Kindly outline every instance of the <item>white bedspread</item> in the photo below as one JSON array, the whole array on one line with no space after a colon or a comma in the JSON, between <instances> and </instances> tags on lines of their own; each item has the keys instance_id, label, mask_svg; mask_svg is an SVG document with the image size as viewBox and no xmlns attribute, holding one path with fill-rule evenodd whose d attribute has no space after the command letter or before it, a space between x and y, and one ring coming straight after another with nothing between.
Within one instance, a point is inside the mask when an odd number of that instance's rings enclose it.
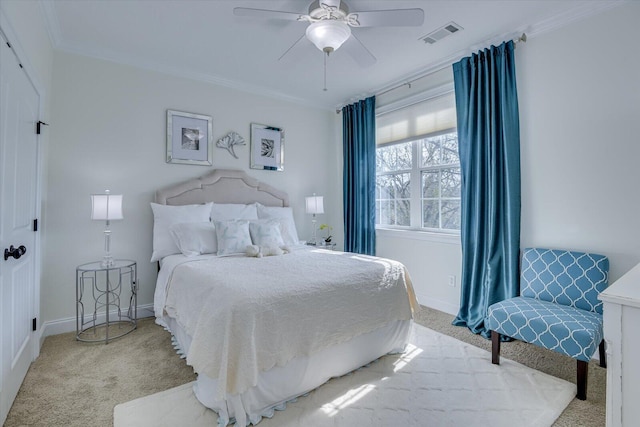
<instances>
[{"instance_id":1,"label":"white bedspread","mask_svg":"<svg viewBox=\"0 0 640 427\"><path fill-rule=\"evenodd\" d=\"M409 277L401 262L355 254L304 248L282 256L260 258L238 257L199 259L177 265L167 280L166 293L156 291L156 309L166 295L165 312L176 319L193 339L187 354L187 361L197 373L203 373L227 386L219 388L219 398L243 392L256 384L260 372L283 365L296 356L307 356L318 350L346 341L355 336L378 329L390 321L411 319L415 298Z\"/></svg>"}]
</instances>

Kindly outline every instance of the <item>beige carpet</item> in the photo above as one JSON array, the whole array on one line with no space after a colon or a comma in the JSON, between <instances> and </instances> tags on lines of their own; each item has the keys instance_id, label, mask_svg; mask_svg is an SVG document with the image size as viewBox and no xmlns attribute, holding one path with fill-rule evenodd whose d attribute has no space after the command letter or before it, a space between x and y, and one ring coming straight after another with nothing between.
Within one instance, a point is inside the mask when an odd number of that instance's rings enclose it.
<instances>
[{"instance_id":1,"label":"beige carpet","mask_svg":"<svg viewBox=\"0 0 640 427\"><path fill-rule=\"evenodd\" d=\"M5 423L6 427L21 426L113 426L113 406L194 381L195 376L185 362L176 355L171 345L170 335L150 319L139 321L138 330L107 345L78 343L71 332L46 338L39 358L32 364ZM553 425L564 427L597 427L605 425L605 370L592 362L589 367L588 399L584 401L573 400ZM502 344L501 352L504 357L557 377L575 383L575 360L518 341ZM489 351L490 342L469 332L464 328L451 326L452 316L432 309L422 308L417 315L418 323Z\"/></svg>"},{"instance_id":2,"label":"beige carpet","mask_svg":"<svg viewBox=\"0 0 640 427\"><path fill-rule=\"evenodd\" d=\"M260 422L259 427L391 426L442 426L446 425L474 427L495 426L546 427L551 425L574 396L576 391L575 385L503 358L500 366L491 365L489 353L478 348L416 324L405 354L384 356L373 363L350 374L331 380L305 396L287 404L286 411L276 411L272 419L265 418ZM174 426L209 427L218 425L216 413L207 409L196 400L191 383L116 406L114 412L114 427L169 427Z\"/></svg>"}]
</instances>

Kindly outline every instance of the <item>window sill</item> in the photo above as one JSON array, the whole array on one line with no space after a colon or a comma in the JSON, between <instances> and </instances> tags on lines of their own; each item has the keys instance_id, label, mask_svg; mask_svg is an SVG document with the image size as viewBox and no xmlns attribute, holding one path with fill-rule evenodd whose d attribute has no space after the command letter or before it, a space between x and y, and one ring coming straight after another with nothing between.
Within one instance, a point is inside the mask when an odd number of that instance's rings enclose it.
<instances>
[{"instance_id":1,"label":"window sill","mask_svg":"<svg viewBox=\"0 0 640 427\"><path fill-rule=\"evenodd\" d=\"M437 243L451 244L460 245L460 235L457 233L440 233L406 229L402 229L382 228L378 227L376 230L376 235L383 237L427 241Z\"/></svg>"}]
</instances>

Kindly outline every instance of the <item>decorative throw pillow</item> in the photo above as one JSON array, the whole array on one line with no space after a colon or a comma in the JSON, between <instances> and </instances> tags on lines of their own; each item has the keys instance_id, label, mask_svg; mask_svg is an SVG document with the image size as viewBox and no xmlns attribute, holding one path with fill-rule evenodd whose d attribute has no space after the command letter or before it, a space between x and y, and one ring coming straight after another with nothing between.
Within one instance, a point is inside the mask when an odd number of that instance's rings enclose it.
<instances>
[{"instance_id":1,"label":"decorative throw pillow","mask_svg":"<svg viewBox=\"0 0 640 427\"><path fill-rule=\"evenodd\" d=\"M280 221L276 219L277 220L252 221L249 225L251 239L254 245L262 246L277 247L283 246L284 243L281 231L281 225Z\"/></svg>"},{"instance_id":2,"label":"decorative throw pillow","mask_svg":"<svg viewBox=\"0 0 640 427\"><path fill-rule=\"evenodd\" d=\"M153 250L151 262L158 261L169 255L180 253L180 250L169 233L169 227L174 224L183 223L187 223L208 222L210 218L212 203L196 205L188 205L176 206L151 203L151 207L154 215L153 240Z\"/></svg>"},{"instance_id":3,"label":"decorative throw pillow","mask_svg":"<svg viewBox=\"0 0 640 427\"><path fill-rule=\"evenodd\" d=\"M261 219L280 219L282 222L282 237L286 245L295 245L299 244L299 239L291 207L268 207L256 202L258 218Z\"/></svg>"},{"instance_id":4,"label":"decorative throw pillow","mask_svg":"<svg viewBox=\"0 0 640 427\"><path fill-rule=\"evenodd\" d=\"M229 255L241 253L245 253L247 246L252 245L249 229L249 221L243 220L232 220L230 221L214 221L214 225L216 230L216 234L218 243L218 256Z\"/></svg>"},{"instance_id":5,"label":"decorative throw pillow","mask_svg":"<svg viewBox=\"0 0 640 427\"><path fill-rule=\"evenodd\" d=\"M190 257L205 254L217 253L217 238L214 224L210 222L201 222L199 223L182 223L174 224L169 227L169 231L175 243L184 256Z\"/></svg>"},{"instance_id":6,"label":"decorative throw pillow","mask_svg":"<svg viewBox=\"0 0 640 427\"><path fill-rule=\"evenodd\" d=\"M257 208L255 203L249 204L225 204L213 203L211 214L211 220L214 221L239 220L253 220L258 219Z\"/></svg>"}]
</instances>

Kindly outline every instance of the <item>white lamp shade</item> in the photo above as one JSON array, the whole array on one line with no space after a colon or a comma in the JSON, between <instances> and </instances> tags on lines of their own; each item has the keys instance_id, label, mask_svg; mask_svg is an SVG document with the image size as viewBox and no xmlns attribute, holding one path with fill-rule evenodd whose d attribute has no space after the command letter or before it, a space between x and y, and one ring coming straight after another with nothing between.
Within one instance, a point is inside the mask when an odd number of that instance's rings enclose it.
<instances>
[{"instance_id":1,"label":"white lamp shade","mask_svg":"<svg viewBox=\"0 0 640 427\"><path fill-rule=\"evenodd\" d=\"M350 37L351 33L349 25L344 22L333 20L320 20L309 25L306 30L306 37L319 49L325 52L331 52L336 50Z\"/></svg>"},{"instance_id":2,"label":"white lamp shade","mask_svg":"<svg viewBox=\"0 0 640 427\"><path fill-rule=\"evenodd\" d=\"M91 219L96 220L119 220L123 219L122 206L122 195L102 194L91 195L92 205Z\"/></svg>"},{"instance_id":3,"label":"white lamp shade","mask_svg":"<svg viewBox=\"0 0 640 427\"><path fill-rule=\"evenodd\" d=\"M305 198L306 202L306 214L324 214L323 201L323 196L311 196Z\"/></svg>"}]
</instances>

